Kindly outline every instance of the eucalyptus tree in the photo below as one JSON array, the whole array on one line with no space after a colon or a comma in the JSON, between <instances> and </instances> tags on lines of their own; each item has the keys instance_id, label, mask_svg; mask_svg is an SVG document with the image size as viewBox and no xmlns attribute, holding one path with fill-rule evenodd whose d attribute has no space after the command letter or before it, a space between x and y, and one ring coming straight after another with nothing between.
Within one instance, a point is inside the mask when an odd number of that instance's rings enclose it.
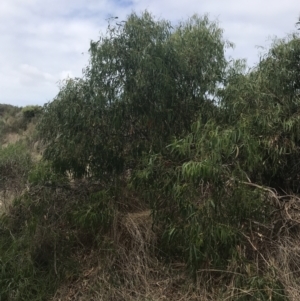
<instances>
[{"instance_id":1,"label":"eucalyptus tree","mask_svg":"<svg viewBox=\"0 0 300 301\"><path fill-rule=\"evenodd\" d=\"M115 24L109 23L106 34L102 35L98 41L92 41L90 47L90 61L82 79L68 80L61 88L56 98L45 106L40 128L41 135L46 144L45 158L50 159L62 170L71 170L78 175L85 174L87 165L92 173L100 175L104 172L121 171L129 162L134 162L143 152L160 151L172 136L179 136L189 131L192 123L199 113L206 120L217 110L213 98L217 89L223 81L226 64L224 48L231 45L223 39L221 30L216 22L209 21L208 17L194 16L174 26L167 20L157 20L146 11L140 16L134 13L128 16L127 20Z\"/></svg>"},{"instance_id":2,"label":"eucalyptus tree","mask_svg":"<svg viewBox=\"0 0 300 301\"><path fill-rule=\"evenodd\" d=\"M300 73L300 44L299 35L293 34L284 39L275 39L266 55L262 56L258 65L248 72L231 72L227 79L226 89L222 91L222 99L221 106L224 113L224 122L236 127L241 132L245 132L252 137L252 146L256 145L252 152L256 156L250 160L244 168L251 173L253 180L260 178L260 184L280 186L284 189L297 191L297 186L293 185L292 181L297 182L296 177L299 171L299 137ZM251 166L252 173L248 170ZM245 144L242 149L246 149ZM245 158L244 163L248 162Z\"/></svg>"},{"instance_id":3,"label":"eucalyptus tree","mask_svg":"<svg viewBox=\"0 0 300 301\"><path fill-rule=\"evenodd\" d=\"M253 69L247 70L244 61L236 61L231 67L226 61L224 54L225 47L232 45L223 39L222 30L206 16L202 17L195 16L174 26L168 21L154 19L147 11L140 16L133 13L124 22L108 25L107 32L90 45L90 63L85 70L83 78L68 81L63 85L55 99L44 107L44 113L40 126L40 133L46 145L44 158L52 161L60 171L72 171L75 176L84 175L89 170L96 177L104 179L121 172L130 165L135 167L131 182L148 201L153 212L153 218L161 232L159 237L160 247L170 258L184 258L195 275L199 267L224 269L236 261L239 270L245 268L245 261L251 262L256 255L248 238L257 231L256 225L262 225L259 231L268 231L271 223L271 207L264 186L296 192L298 180L300 128L299 95L299 60L300 50L299 37L295 35L282 40L276 40L267 53ZM267 237L270 233L264 232L262 237Z\"/></svg>"},{"instance_id":4,"label":"eucalyptus tree","mask_svg":"<svg viewBox=\"0 0 300 301\"><path fill-rule=\"evenodd\" d=\"M255 231L259 231L253 225L264 225L264 237L272 237L266 229L271 229L272 218L280 222L280 217L274 217L270 212L276 213L270 201L277 191L295 193L299 191L299 131L300 127L299 64L300 45L298 36L291 36L285 39L274 41L270 49L261 59L255 68L248 70L244 61L237 61L228 66L223 88L218 91L219 107L208 121L199 114L198 120L193 123L190 131L182 137L176 137L166 148L166 152L153 154L142 171L137 171L134 176L134 182L151 204L155 221L163 231L161 245L169 256L183 257L195 274L198 267L226 268L229 262L253 260L253 248L247 239ZM247 249L246 254L237 253L238 248L242 245Z\"/></svg>"}]
</instances>

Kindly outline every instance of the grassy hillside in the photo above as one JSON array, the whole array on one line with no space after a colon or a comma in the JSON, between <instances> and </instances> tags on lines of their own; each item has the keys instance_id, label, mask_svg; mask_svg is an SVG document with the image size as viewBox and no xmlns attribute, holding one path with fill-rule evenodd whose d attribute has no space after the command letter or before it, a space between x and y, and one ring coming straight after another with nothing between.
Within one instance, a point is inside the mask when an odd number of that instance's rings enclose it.
<instances>
[{"instance_id":1,"label":"grassy hillside","mask_svg":"<svg viewBox=\"0 0 300 301\"><path fill-rule=\"evenodd\" d=\"M28 170L32 167L32 163L41 158L41 154L38 148L38 141L36 127L37 121L41 112L41 107L35 106L29 106L24 108L20 108L9 105L0 104L0 139L1 151L0 155L1 173L1 183L0 192L1 212L6 210L14 197L16 197L24 189Z\"/></svg>"}]
</instances>

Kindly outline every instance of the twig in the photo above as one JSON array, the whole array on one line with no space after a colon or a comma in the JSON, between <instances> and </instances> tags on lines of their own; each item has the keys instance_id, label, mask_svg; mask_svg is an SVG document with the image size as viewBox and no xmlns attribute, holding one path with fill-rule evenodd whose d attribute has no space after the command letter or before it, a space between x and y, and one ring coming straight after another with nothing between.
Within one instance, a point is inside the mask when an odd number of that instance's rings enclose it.
<instances>
[{"instance_id":1,"label":"twig","mask_svg":"<svg viewBox=\"0 0 300 301\"><path fill-rule=\"evenodd\" d=\"M56 241L55 239L54 252L54 270L56 275L58 275L57 270L56 262L57 264L56 255Z\"/></svg>"},{"instance_id":2,"label":"twig","mask_svg":"<svg viewBox=\"0 0 300 301\"><path fill-rule=\"evenodd\" d=\"M245 237L256 252L260 255L267 265L268 267L269 265L269 263L268 262L262 254L261 251L260 253L256 246L252 243L250 238L242 232L240 233Z\"/></svg>"}]
</instances>

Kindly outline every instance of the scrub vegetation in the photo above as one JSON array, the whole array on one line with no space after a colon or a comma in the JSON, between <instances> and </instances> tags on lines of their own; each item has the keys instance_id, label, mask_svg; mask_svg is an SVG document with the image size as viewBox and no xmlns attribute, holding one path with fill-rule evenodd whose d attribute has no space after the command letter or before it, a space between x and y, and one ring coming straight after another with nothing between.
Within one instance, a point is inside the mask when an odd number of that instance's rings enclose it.
<instances>
[{"instance_id":1,"label":"scrub vegetation","mask_svg":"<svg viewBox=\"0 0 300 301\"><path fill-rule=\"evenodd\" d=\"M300 37L295 32L283 39L275 39L253 68L248 67L245 60L227 60L225 50L235 45L225 39L218 23L205 16L196 15L176 25L145 12L140 15L133 13L124 21L110 20L105 34L90 44L90 60L81 78L69 79L61 83L59 94L42 108L35 106L23 108L0 105L1 144L0 155L0 185L2 201L0 224L0 300L152 300L239 300L299 300L300 296L300 194ZM11 133L18 133L20 139L15 143L8 142Z\"/></svg>"}]
</instances>

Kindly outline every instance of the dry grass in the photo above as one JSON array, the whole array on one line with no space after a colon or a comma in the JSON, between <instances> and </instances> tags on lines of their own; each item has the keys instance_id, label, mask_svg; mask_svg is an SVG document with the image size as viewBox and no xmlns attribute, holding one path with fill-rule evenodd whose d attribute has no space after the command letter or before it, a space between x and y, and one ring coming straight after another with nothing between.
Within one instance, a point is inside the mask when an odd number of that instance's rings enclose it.
<instances>
[{"instance_id":1,"label":"dry grass","mask_svg":"<svg viewBox=\"0 0 300 301\"><path fill-rule=\"evenodd\" d=\"M6 191L0 190L0 214L8 212L9 208L9 207L12 203L14 199L17 195L17 194L12 191Z\"/></svg>"},{"instance_id":2,"label":"dry grass","mask_svg":"<svg viewBox=\"0 0 300 301\"><path fill-rule=\"evenodd\" d=\"M4 136L3 141L2 147L5 147L9 145L10 144L15 143L21 139L23 137L20 134L16 133L8 133L8 134Z\"/></svg>"},{"instance_id":3,"label":"dry grass","mask_svg":"<svg viewBox=\"0 0 300 301\"><path fill-rule=\"evenodd\" d=\"M9 132L3 135L2 143L0 144L0 148L5 148L10 145L16 143L20 141L25 141L26 144L30 152L31 157L34 162L38 162L42 157L42 153L43 149L36 137L36 124L31 122L27 124L27 128L25 131L15 132ZM17 196L20 192L20 188L17 182L15 183L12 181L5 191L0 189L0 202L2 205L9 204L13 198ZM22 191L23 187L21 190Z\"/></svg>"},{"instance_id":4,"label":"dry grass","mask_svg":"<svg viewBox=\"0 0 300 301\"><path fill-rule=\"evenodd\" d=\"M130 213L120 213L116 214L111 233L106 237L107 243L103 249L94 249L77 255L83 269L78 278L61 286L52 301L67 300L101 300L132 301L143 300L151 301L174 300L190 301L199 300L220 300L234 301L243 296L248 300L257 300L255 296L259 289L254 286L243 289L236 286L238 279L245 279L262 275L269 280L263 288L266 292L272 289L272 284L275 280L282 285L288 300L295 301L300 299L300 225L297 217L298 203L299 199L295 196L280 197L273 191L267 191L270 195L270 199L278 205L279 210L274 217L277 224L276 229L266 231L270 236L261 236L262 231L253 234L249 239L249 245L240 247L241 257L246 250L253 253L253 262L242 267L238 262L230 262L226 271L214 270L198 270L198 281L193 281L186 273L186 266L181 262L167 264L156 257L157 235L152 229L152 219L150 210L145 210L145 207L136 208L136 212L130 208ZM277 294L280 300L286 300L279 290L278 293L270 291L270 301Z\"/></svg>"},{"instance_id":5,"label":"dry grass","mask_svg":"<svg viewBox=\"0 0 300 301\"><path fill-rule=\"evenodd\" d=\"M165 300L212 300L208 295L206 291L196 284L190 281L186 274L185 267L183 264L177 264L169 265L161 263L155 256L155 250L157 237L152 230L152 220L149 209L141 212L129 213L124 215L118 214L115 219L115 226L110 238L114 241L114 245L117 246L115 250L90 250L88 254L81 254L80 258L81 264L84 268L80 276L76 281L64 284L58 291L52 301L67 300L121 300L131 301L138 300L152 301Z\"/></svg>"},{"instance_id":6,"label":"dry grass","mask_svg":"<svg viewBox=\"0 0 300 301\"><path fill-rule=\"evenodd\" d=\"M36 136L36 124L30 121L27 126L26 130L16 129L13 128L8 132L3 135L0 143L0 148L4 148L12 144L14 144L22 140L23 141L25 140L30 150L32 159L36 162L40 160L42 151L38 141L32 138ZM15 179L10 181L3 189L0 189L0 214L7 211L12 202L14 198L21 194L24 189L24 185L19 185L19 179ZM21 114L20 112L16 114L6 118L6 125L13 125L16 121L17 118L20 118ZM18 108L12 106L12 109L19 110ZM6 105L0 105L0 107L5 106Z\"/></svg>"},{"instance_id":7,"label":"dry grass","mask_svg":"<svg viewBox=\"0 0 300 301\"><path fill-rule=\"evenodd\" d=\"M283 285L287 296L290 301L296 301L300 300L300 243L300 229L297 229L296 233L292 235L284 235L275 243L274 247L274 251L268 257L269 264L274 267L278 276L280 281Z\"/></svg>"}]
</instances>

